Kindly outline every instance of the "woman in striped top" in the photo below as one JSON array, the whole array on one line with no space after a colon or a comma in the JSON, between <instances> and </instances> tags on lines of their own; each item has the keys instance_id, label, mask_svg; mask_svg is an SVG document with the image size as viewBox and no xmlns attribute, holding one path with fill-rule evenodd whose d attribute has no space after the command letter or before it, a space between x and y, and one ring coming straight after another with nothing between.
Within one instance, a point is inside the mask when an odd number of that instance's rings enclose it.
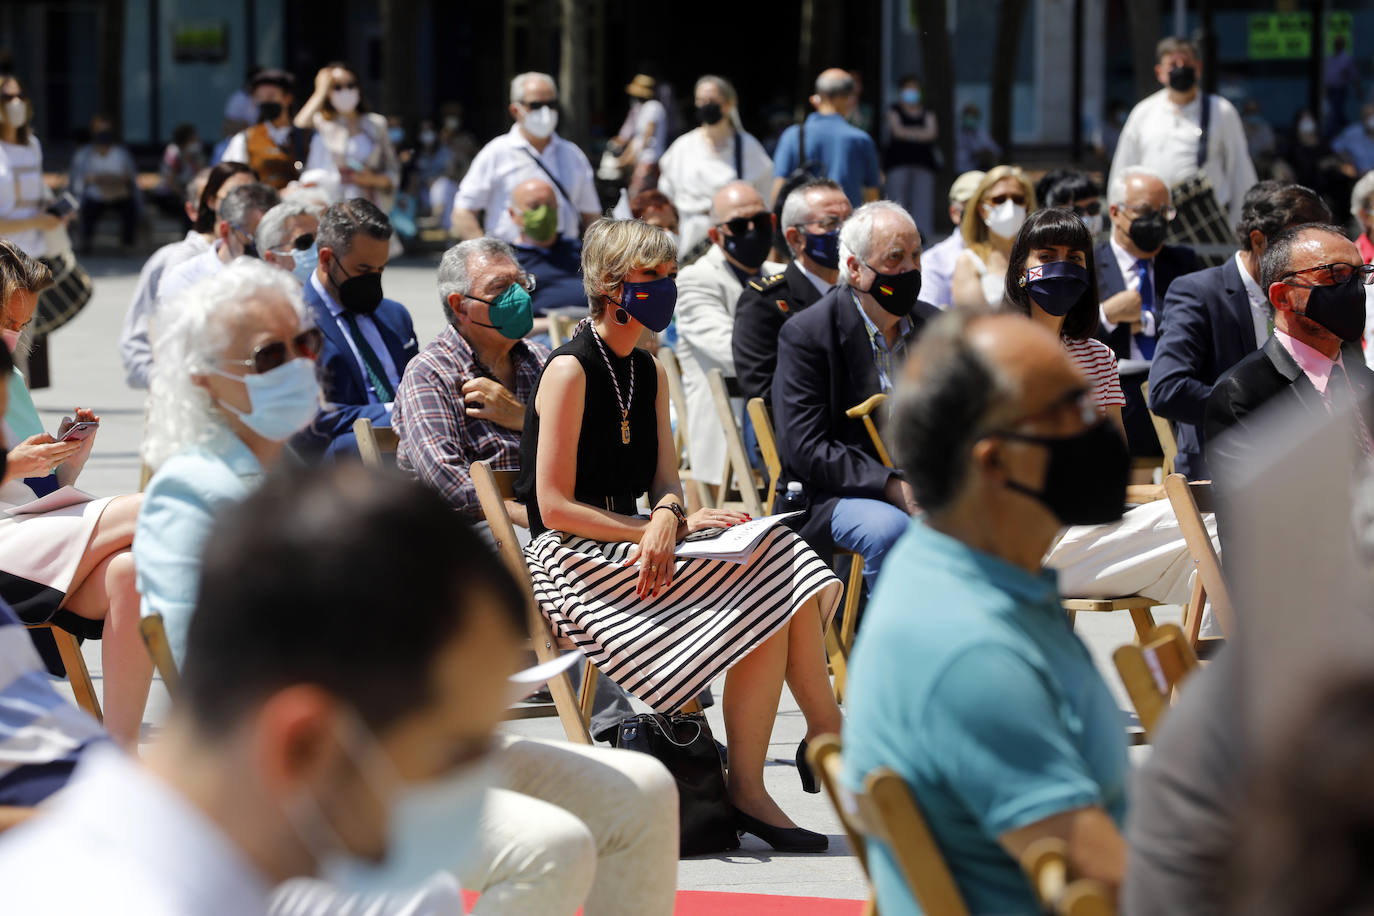
<instances>
[{"instance_id":1,"label":"woman in striped top","mask_svg":"<svg viewBox=\"0 0 1374 916\"><path fill-rule=\"evenodd\" d=\"M1010 253L1002 308L1022 313L1056 333L1076 365L1090 382L1092 396L1099 410L1111 418L1124 437L1122 407L1125 403L1113 350L1093 336L1099 327L1099 301L1091 235L1083 222L1071 209L1045 208L1031 215L1017 234Z\"/></svg>"}]
</instances>

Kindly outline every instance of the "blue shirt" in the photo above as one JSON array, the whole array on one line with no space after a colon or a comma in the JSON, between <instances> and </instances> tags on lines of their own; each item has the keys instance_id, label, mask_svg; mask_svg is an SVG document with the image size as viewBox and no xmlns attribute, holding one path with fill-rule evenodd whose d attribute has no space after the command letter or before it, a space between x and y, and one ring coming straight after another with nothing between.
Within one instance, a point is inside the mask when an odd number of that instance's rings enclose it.
<instances>
[{"instance_id":1,"label":"blue shirt","mask_svg":"<svg viewBox=\"0 0 1374 916\"><path fill-rule=\"evenodd\" d=\"M820 161L824 167L824 175L840 184L854 208L863 204L863 188L878 188L880 184L878 151L873 139L864 131L851 125L838 114L813 113L806 118L806 159ZM799 167L798 146L799 126L793 125L783 131L774 154L774 176L785 178Z\"/></svg>"},{"instance_id":2,"label":"blue shirt","mask_svg":"<svg viewBox=\"0 0 1374 916\"><path fill-rule=\"evenodd\" d=\"M1332 143L1333 151L1348 157L1358 171L1362 173L1374 168L1374 137L1366 130L1362 121L1357 121L1341 131Z\"/></svg>"},{"instance_id":3,"label":"blue shirt","mask_svg":"<svg viewBox=\"0 0 1374 916\"><path fill-rule=\"evenodd\" d=\"M844 742L845 781L853 788L875 766L893 767L912 790L971 913L1034 913L1039 911L1022 870L999 843L998 836L1073 809L1099 805L1120 825L1124 821L1128 768L1123 716L1060 605L1055 574L1047 569L1036 575L969 547L916 520L888 554L852 658ZM876 842L869 847L869 864L883 916L921 913L886 846Z\"/></svg>"},{"instance_id":4,"label":"blue shirt","mask_svg":"<svg viewBox=\"0 0 1374 916\"><path fill-rule=\"evenodd\" d=\"M549 310L573 307L586 309L588 303L581 273L581 242L576 240L561 237L547 248L517 244L512 245L521 268L537 282L531 296L533 313L537 316L546 315Z\"/></svg>"}]
</instances>

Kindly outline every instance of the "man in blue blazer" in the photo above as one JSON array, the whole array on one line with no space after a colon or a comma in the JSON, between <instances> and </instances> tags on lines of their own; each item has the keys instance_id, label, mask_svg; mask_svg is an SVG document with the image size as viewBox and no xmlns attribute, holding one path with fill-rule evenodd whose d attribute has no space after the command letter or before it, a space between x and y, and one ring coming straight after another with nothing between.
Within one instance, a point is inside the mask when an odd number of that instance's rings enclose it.
<instances>
[{"instance_id":1,"label":"man in blue blazer","mask_svg":"<svg viewBox=\"0 0 1374 916\"><path fill-rule=\"evenodd\" d=\"M1157 174L1142 167L1125 168L1108 189L1110 237L1095 249L1102 323L1099 337L1113 349L1119 361L1149 362L1155 354L1163 302L1174 279L1199 270L1201 265L1191 248L1164 244L1172 202L1169 188ZM1158 457L1161 449L1140 390L1148 369L1122 371L1121 382L1126 401L1123 418L1132 457Z\"/></svg>"},{"instance_id":2,"label":"man in blue blazer","mask_svg":"<svg viewBox=\"0 0 1374 916\"><path fill-rule=\"evenodd\" d=\"M322 389L326 404L311 425L294 437L291 444L306 458L333 457L356 454L358 448L351 428L357 419L365 416L376 426L390 426L392 402L407 364L419 352L411 317L403 305L382 297L381 274L388 260L392 226L384 213L366 199L358 198L328 207L320 218L317 236L318 264L305 286L304 298L325 338L320 360Z\"/></svg>"},{"instance_id":3,"label":"man in blue blazer","mask_svg":"<svg viewBox=\"0 0 1374 916\"><path fill-rule=\"evenodd\" d=\"M913 494L900 470L883 465L861 420L847 418L846 411L880 392L890 394L912 342L938 309L919 300L920 235L906 210L887 200L862 206L843 226L840 237L840 284L782 325L778 345L778 360L772 388L772 404L785 481L801 481L811 506L800 533L822 556L829 557L835 545L856 551L865 558L865 581L870 590L888 549L906 529L910 513L916 510ZM880 423L888 412L882 407L876 417Z\"/></svg>"},{"instance_id":4,"label":"man in blue blazer","mask_svg":"<svg viewBox=\"0 0 1374 916\"><path fill-rule=\"evenodd\" d=\"M1204 460L1205 441L1204 422L1207 401L1218 378L1265 342L1271 329L1266 296L1258 282L1260 258L1270 241L1287 227L1311 222L1330 223L1330 209L1311 189L1274 180L1257 183L1245 196L1237 234L1241 247L1235 256L1221 265L1183 277L1172 284L1165 304L1163 326L1148 377L1152 411L1172 423L1179 449L1174 468L1192 480L1205 480L1210 476Z\"/></svg>"}]
</instances>

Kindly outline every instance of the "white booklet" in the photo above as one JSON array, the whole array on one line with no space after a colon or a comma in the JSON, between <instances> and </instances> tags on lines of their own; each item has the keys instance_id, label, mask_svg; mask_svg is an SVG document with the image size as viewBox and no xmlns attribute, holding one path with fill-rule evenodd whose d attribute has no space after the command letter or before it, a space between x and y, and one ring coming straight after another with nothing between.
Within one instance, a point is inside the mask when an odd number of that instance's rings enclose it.
<instances>
[{"instance_id":1,"label":"white booklet","mask_svg":"<svg viewBox=\"0 0 1374 916\"><path fill-rule=\"evenodd\" d=\"M521 701L537 692L539 688L571 667L583 658L582 652L572 650L550 661L538 664L515 673L509 677L508 702L513 704Z\"/></svg>"},{"instance_id":2,"label":"white booklet","mask_svg":"<svg viewBox=\"0 0 1374 916\"><path fill-rule=\"evenodd\" d=\"M798 511L789 513L767 516L722 529L715 529L718 533L704 539L695 539L691 536L676 548L676 556L712 559L744 564L767 532L782 520L802 514Z\"/></svg>"},{"instance_id":3,"label":"white booklet","mask_svg":"<svg viewBox=\"0 0 1374 916\"><path fill-rule=\"evenodd\" d=\"M6 514L13 516L44 513L91 501L96 497L72 486L63 486L47 495L5 510Z\"/></svg>"}]
</instances>

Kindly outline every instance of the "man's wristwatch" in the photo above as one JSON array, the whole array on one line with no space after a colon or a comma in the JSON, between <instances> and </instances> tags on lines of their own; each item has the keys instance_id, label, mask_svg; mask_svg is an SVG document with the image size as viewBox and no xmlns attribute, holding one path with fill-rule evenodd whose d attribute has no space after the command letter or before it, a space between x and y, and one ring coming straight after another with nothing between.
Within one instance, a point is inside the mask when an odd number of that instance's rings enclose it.
<instances>
[{"instance_id":1,"label":"man's wristwatch","mask_svg":"<svg viewBox=\"0 0 1374 916\"><path fill-rule=\"evenodd\" d=\"M670 510L680 524L684 524L688 521L686 514L681 506L675 502L672 503L659 505L652 510L651 515L655 512L665 509Z\"/></svg>"}]
</instances>

